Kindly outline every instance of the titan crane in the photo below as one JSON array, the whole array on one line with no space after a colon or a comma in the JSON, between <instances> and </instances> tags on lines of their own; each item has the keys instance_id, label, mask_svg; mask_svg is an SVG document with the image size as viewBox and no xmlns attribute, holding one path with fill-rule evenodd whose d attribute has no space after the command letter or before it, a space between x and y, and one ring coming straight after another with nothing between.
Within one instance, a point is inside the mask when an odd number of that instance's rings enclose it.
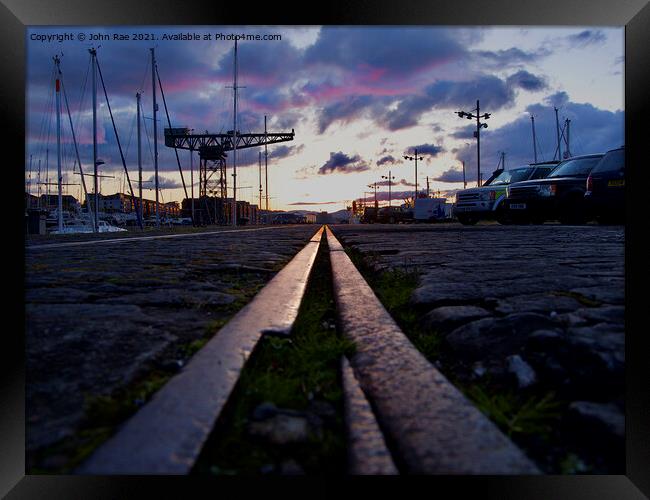
<instances>
[{"instance_id":1,"label":"titan crane","mask_svg":"<svg viewBox=\"0 0 650 500\"><path fill-rule=\"evenodd\" d=\"M241 134L237 129L237 91L238 87L237 82L237 41L235 41L234 50L234 79L233 83L234 95L234 128L224 134L212 134L207 132L200 134L194 134L192 129L186 128L165 128L164 133L166 146L176 149L183 149L199 152L200 163L199 172L199 198L204 200L211 194L218 194L224 201L227 197L226 157L226 151L234 151L233 160L233 211L232 224L237 225L236 190L236 151L240 149L249 148L290 141L294 139L295 132L268 133L266 129L266 119L264 133L247 133ZM265 159L269 157L265 152Z\"/></svg>"},{"instance_id":2,"label":"titan crane","mask_svg":"<svg viewBox=\"0 0 650 500\"><path fill-rule=\"evenodd\" d=\"M209 196L209 194L219 192L220 196L225 198L227 185L225 171L226 152L238 149L250 148L294 140L295 131L288 132L272 133L268 132L260 133L241 133L232 131L222 134L215 134L206 132L201 134L195 134L188 128L165 128L164 133L166 146L179 149L198 151L200 160L199 177L199 197ZM216 173L220 180L212 179ZM219 185L219 191L215 187Z\"/></svg>"}]
</instances>

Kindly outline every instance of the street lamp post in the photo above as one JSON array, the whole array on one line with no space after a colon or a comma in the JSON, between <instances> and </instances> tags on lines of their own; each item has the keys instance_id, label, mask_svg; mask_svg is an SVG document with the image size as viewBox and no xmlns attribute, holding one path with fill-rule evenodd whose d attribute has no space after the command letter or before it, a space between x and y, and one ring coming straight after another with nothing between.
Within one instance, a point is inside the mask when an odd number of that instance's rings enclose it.
<instances>
[{"instance_id":1,"label":"street lamp post","mask_svg":"<svg viewBox=\"0 0 650 500\"><path fill-rule=\"evenodd\" d=\"M379 209L378 208L377 191L377 184L376 182L367 186L370 188L373 188L374 190L374 198L375 210Z\"/></svg>"},{"instance_id":2,"label":"street lamp post","mask_svg":"<svg viewBox=\"0 0 650 500\"><path fill-rule=\"evenodd\" d=\"M391 171L389 170L388 176L381 176L382 179L386 179L388 180L389 194L389 207L391 207L392 194L391 191L392 181L395 177L391 175Z\"/></svg>"},{"instance_id":3,"label":"street lamp post","mask_svg":"<svg viewBox=\"0 0 650 500\"><path fill-rule=\"evenodd\" d=\"M415 162L415 188L413 205L415 206L415 201L417 197L418 187L417 165L418 158L419 160L423 160L423 157L418 157L418 152L416 148L414 156L403 155L404 159ZM390 176L390 171L389 174Z\"/></svg>"},{"instance_id":4,"label":"street lamp post","mask_svg":"<svg viewBox=\"0 0 650 500\"><path fill-rule=\"evenodd\" d=\"M477 185L479 188L481 184L480 165L480 129L489 127L486 123L479 122L481 118L486 120L490 118L491 114L487 112L480 116L480 104L478 99L476 108L471 111L476 111L476 115L468 112L462 111L455 112L461 118L465 117L470 120L476 119L477 128L474 134L477 140Z\"/></svg>"}]
</instances>

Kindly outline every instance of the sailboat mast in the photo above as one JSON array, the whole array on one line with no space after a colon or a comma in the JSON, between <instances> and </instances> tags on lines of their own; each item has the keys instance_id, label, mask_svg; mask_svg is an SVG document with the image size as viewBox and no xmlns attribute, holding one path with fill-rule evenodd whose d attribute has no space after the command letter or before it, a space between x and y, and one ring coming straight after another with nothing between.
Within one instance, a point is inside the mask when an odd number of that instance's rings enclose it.
<instances>
[{"instance_id":1,"label":"sailboat mast","mask_svg":"<svg viewBox=\"0 0 650 500\"><path fill-rule=\"evenodd\" d=\"M536 138L535 125L534 116L531 115L532 133L533 143L534 159L534 163L537 163L537 155Z\"/></svg>"},{"instance_id":2,"label":"sailboat mast","mask_svg":"<svg viewBox=\"0 0 650 500\"><path fill-rule=\"evenodd\" d=\"M156 92L155 74L156 70L155 49L151 47L151 55L152 59L151 63L152 69L152 84L153 112L154 158L155 184L155 202L156 226L160 228L159 205L159 189L158 166L157 132L157 121L156 117L157 113Z\"/></svg>"},{"instance_id":3,"label":"sailboat mast","mask_svg":"<svg viewBox=\"0 0 650 500\"><path fill-rule=\"evenodd\" d=\"M136 93L137 107L137 146L138 168L139 206L140 214L143 218L143 210L142 187L142 167L141 144L141 93Z\"/></svg>"},{"instance_id":4,"label":"sailboat mast","mask_svg":"<svg viewBox=\"0 0 650 500\"><path fill-rule=\"evenodd\" d=\"M62 233L63 227L63 216L62 211L63 207L62 200L62 178L61 155L61 111L60 88L60 81L57 76L55 85L56 99L56 112L57 134L57 176L58 198L58 228ZM58 67L59 58L58 57L53 58Z\"/></svg>"},{"instance_id":5,"label":"sailboat mast","mask_svg":"<svg viewBox=\"0 0 650 500\"><path fill-rule=\"evenodd\" d=\"M556 120L556 124L557 146L557 152L558 156L557 157L559 161L562 161L561 147L560 136L560 131L558 113L558 108L555 107L554 110L555 110Z\"/></svg>"},{"instance_id":6,"label":"sailboat mast","mask_svg":"<svg viewBox=\"0 0 650 500\"><path fill-rule=\"evenodd\" d=\"M232 225L237 226L237 201L236 203L237 195L236 171L237 149L237 41L235 38L234 53L234 81L233 85L234 97L233 110L234 108L233 119L234 126L233 127L233 192L232 215Z\"/></svg>"},{"instance_id":7,"label":"sailboat mast","mask_svg":"<svg viewBox=\"0 0 650 500\"><path fill-rule=\"evenodd\" d=\"M95 196L94 211L94 229L96 233L98 230L98 204L99 200L98 179L98 169L97 146L97 105L96 82L96 49L88 49L92 57L92 78L91 82L92 90L92 107L93 111L92 115L93 127L93 155L94 177L94 192ZM88 199L86 203L90 203Z\"/></svg>"}]
</instances>

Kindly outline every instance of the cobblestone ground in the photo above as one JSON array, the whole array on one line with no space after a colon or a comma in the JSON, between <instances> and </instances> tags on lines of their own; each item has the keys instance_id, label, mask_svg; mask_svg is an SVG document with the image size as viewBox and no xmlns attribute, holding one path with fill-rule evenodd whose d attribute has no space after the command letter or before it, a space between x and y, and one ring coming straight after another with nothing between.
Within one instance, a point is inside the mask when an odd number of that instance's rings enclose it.
<instances>
[{"instance_id":1,"label":"cobblestone ground","mask_svg":"<svg viewBox=\"0 0 650 500\"><path fill-rule=\"evenodd\" d=\"M74 433L83 416L86 402L124 386L151 368L178 369L189 357L193 343L211 335L255 294L313 235L318 228L313 225L275 228L244 232L219 231L209 235L185 237L26 250L26 361L27 451L49 446Z\"/></svg>"},{"instance_id":2,"label":"cobblestone ground","mask_svg":"<svg viewBox=\"0 0 650 500\"><path fill-rule=\"evenodd\" d=\"M518 392L534 389L551 390L567 404L563 424L586 447L591 440L602 451L612 443L617 450L622 449L624 428L624 226L563 226L559 225L517 226L483 225L468 227L453 224L435 225L337 225L333 230L344 246L358 250L368 256L376 269L406 269L417 273L419 281L410 298L413 309L417 311L419 329L441 337L441 358L433 362L452 371L452 379L465 382L490 380ZM602 466L602 470L612 470L610 464ZM579 464L572 471L581 471Z\"/></svg>"}]
</instances>

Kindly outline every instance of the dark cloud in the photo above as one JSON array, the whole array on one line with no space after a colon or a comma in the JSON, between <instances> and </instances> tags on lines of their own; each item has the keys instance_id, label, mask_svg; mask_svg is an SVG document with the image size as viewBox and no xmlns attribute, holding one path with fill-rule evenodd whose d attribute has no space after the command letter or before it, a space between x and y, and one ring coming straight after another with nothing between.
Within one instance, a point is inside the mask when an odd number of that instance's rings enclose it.
<instances>
[{"instance_id":1,"label":"dark cloud","mask_svg":"<svg viewBox=\"0 0 650 500\"><path fill-rule=\"evenodd\" d=\"M344 173L359 172L369 170L369 166L363 161L361 159L359 155L350 156L340 151L338 153L330 152L330 157L328 161L319 168L318 173L321 174L330 174L336 172Z\"/></svg>"},{"instance_id":2,"label":"dark cloud","mask_svg":"<svg viewBox=\"0 0 650 500\"><path fill-rule=\"evenodd\" d=\"M512 106L514 102L515 94L513 85L493 75L478 75L473 80L461 81L440 80L426 87L423 94L409 96L401 100L396 108L386 113L380 123L391 130L397 130L417 125L422 114L433 108L445 109L463 109L472 107L478 98L480 100L482 108L492 111ZM526 80L529 84L532 80Z\"/></svg>"},{"instance_id":3,"label":"dark cloud","mask_svg":"<svg viewBox=\"0 0 650 500\"><path fill-rule=\"evenodd\" d=\"M326 201L324 202L296 202L290 203L287 205L294 206L304 206L321 205L325 205L341 203L338 201Z\"/></svg>"},{"instance_id":4,"label":"dark cloud","mask_svg":"<svg viewBox=\"0 0 650 500\"><path fill-rule=\"evenodd\" d=\"M270 151L268 156L269 160L274 159L279 159L288 157L292 155L297 154L303 151L305 146L303 144L299 145L295 145L289 146L285 145L275 146L271 146Z\"/></svg>"},{"instance_id":5,"label":"dark cloud","mask_svg":"<svg viewBox=\"0 0 650 500\"><path fill-rule=\"evenodd\" d=\"M472 37L471 31L454 28L413 28L379 27L361 31L355 27L323 27L315 44L307 48L304 61L308 64L324 64L336 66L345 70L361 72L361 76L367 80L383 77L400 77L407 73L425 69L433 65L444 63L454 58L461 57L466 53L465 43Z\"/></svg>"},{"instance_id":6,"label":"dark cloud","mask_svg":"<svg viewBox=\"0 0 650 500\"><path fill-rule=\"evenodd\" d=\"M509 67L527 63L531 63L536 61L551 54L550 50L546 48L541 48L535 51L528 52L518 48L512 47L512 48L493 51L474 51L470 53L477 63L490 66L495 69L502 69L505 67Z\"/></svg>"},{"instance_id":7,"label":"dark cloud","mask_svg":"<svg viewBox=\"0 0 650 500\"><path fill-rule=\"evenodd\" d=\"M555 93L546 97L543 101L548 105L558 107L558 108L564 106L569 100L568 94L564 91L559 91Z\"/></svg>"},{"instance_id":8,"label":"dark cloud","mask_svg":"<svg viewBox=\"0 0 650 500\"><path fill-rule=\"evenodd\" d=\"M455 131L450 134L452 138L461 140L465 140L474 139L474 133L476 130L476 125L466 125L466 126L459 128Z\"/></svg>"},{"instance_id":9,"label":"dark cloud","mask_svg":"<svg viewBox=\"0 0 650 500\"><path fill-rule=\"evenodd\" d=\"M391 155L386 155L378 160L376 163L377 167L385 164L391 164L402 163L401 160L398 160Z\"/></svg>"},{"instance_id":10,"label":"dark cloud","mask_svg":"<svg viewBox=\"0 0 650 500\"><path fill-rule=\"evenodd\" d=\"M514 94L511 88L506 82L495 76L483 74L478 76L472 80L459 82L447 81L438 81L426 87L426 94L432 101L436 108L463 108L469 106L473 106L478 98L481 102L482 108L495 110L512 105L514 101Z\"/></svg>"},{"instance_id":11,"label":"dark cloud","mask_svg":"<svg viewBox=\"0 0 650 500\"><path fill-rule=\"evenodd\" d=\"M322 109L319 116L318 125L319 133L323 134L333 122L338 121L345 123L357 118L369 107L376 105L376 101L373 96L365 95L348 96Z\"/></svg>"},{"instance_id":12,"label":"dark cloud","mask_svg":"<svg viewBox=\"0 0 650 500\"><path fill-rule=\"evenodd\" d=\"M422 144L414 146L408 148L404 153L408 155L414 154L414 152L417 148L418 156L422 155L434 157L445 151L443 147L430 144Z\"/></svg>"},{"instance_id":13,"label":"dark cloud","mask_svg":"<svg viewBox=\"0 0 650 500\"><path fill-rule=\"evenodd\" d=\"M448 183L457 182L463 182L463 174L462 170L459 170L454 168L450 168L437 177L436 176L433 180L441 182L450 182Z\"/></svg>"},{"instance_id":14,"label":"dark cloud","mask_svg":"<svg viewBox=\"0 0 650 500\"><path fill-rule=\"evenodd\" d=\"M570 45L579 47L583 47L594 44L599 44L604 42L607 38L605 34L601 30L597 30L587 29L589 30L584 30L579 33L567 36L566 39Z\"/></svg>"},{"instance_id":15,"label":"dark cloud","mask_svg":"<svg viewBox=\"0 0 650 500\"><path fill-rule=\"evenodd\" d=\"M397 181L392 181L390 184L392 186L415 186L415 184L403 178L401 180ZM387 186L389 185L389 181L387 180L383 180L385 181L376 182L377 186Z\"/></svg>"},{"instance_id":16,"label":"dark cloud","mask_svg":"<svg viewBox=\"0 0 650 500\"><path fill-rule=\"evenodd\" d=\"M175 189L182 188L182 183L174 179L167 178L159 175L158 180L159 189ZM151 175L146 181L142 181L149 187L155 190L155 175ZM133 178L131 182L135 182Z\"/></svg>"},{"instance_id":17,"label":"dark cloud","mask_svg":"<svg viewBox=\"0 0 650 500\"><path fill-rule=\"evenodd\" d=\"M533 92L546 89L548 85L545 78L534 75L524 70L521 70L507 77L506 83L511 87L518 88Z\"/></svg>"}]
</instances>

